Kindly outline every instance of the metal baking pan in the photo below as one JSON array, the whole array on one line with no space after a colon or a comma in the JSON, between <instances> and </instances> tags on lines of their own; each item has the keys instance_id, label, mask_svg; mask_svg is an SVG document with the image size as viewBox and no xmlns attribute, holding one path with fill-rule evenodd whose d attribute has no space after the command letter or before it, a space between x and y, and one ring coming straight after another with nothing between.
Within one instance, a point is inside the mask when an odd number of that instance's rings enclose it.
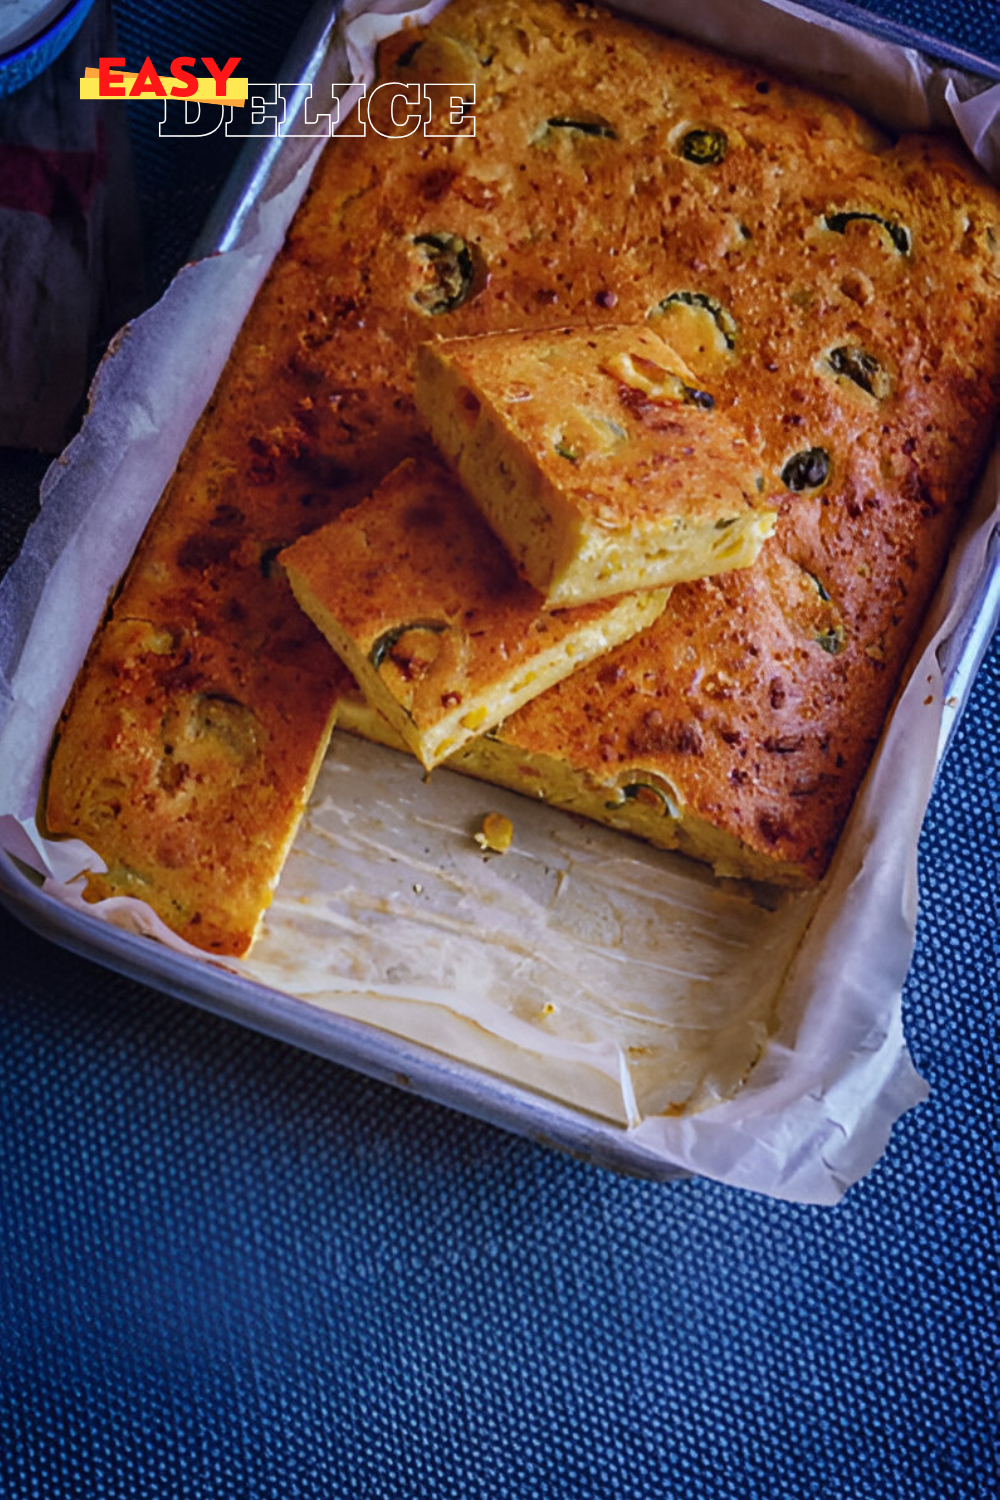
<instances>
[{"instance_id":1,"label":"metal baking pan","mask_svg":"<svg viewBox=\"0 0 1000 1500\"><path fill-rule=\"evenodd\" d=\"M212 1012L362 1072L602 1166L669 1182L689 1174L662 1159L621 1127L365 1023L334 1015L308 1003L120 930L84 912L70 909L41 892L38 881L12 856L0 848L0 901L31 929L72 951ZM946 696L953 712L946 716L937 753L940 764L1000 615L1000 534L995 527L990 543L990 566L983 577L967 630L951 637L942 653ZM224 250L232 244L289 146L281 137L247 143L193 253L198 257ZM884 22L839 0L825 0L814 7L842 22L953 63L981 79L1000 78L1000 65L968 54L895 23ZM330 44L332 22L328 4L312 12L283 70L283 77L297 79L305 89L316 77Z\"/></svg>"}]
</instances>

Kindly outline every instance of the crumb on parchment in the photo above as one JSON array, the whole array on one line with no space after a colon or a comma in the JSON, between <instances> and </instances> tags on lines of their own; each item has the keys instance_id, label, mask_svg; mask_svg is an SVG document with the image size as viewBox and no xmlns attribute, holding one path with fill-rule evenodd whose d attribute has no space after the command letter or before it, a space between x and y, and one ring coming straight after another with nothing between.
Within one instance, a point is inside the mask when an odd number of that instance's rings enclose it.
<instances>
[{"instance_id":1,"label":"crumb on parchment","mask_svg":"<svg viewBox=\"0 0 1000 1500\"><path fill-rule=\"evenodd\" d=\"M503 853L510 848L513 837L513 825L510 819L498 813L489 813L484 817L481 830L473 835L482 850L486 852Z\"/></svg>"}]
</instances>

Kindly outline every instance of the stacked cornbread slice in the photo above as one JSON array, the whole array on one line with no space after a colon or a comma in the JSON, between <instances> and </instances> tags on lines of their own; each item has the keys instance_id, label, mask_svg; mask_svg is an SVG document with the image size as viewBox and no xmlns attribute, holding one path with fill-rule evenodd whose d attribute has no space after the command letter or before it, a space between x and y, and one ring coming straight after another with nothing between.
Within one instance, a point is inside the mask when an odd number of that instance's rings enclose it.
<instances>
[{"instance_id":1,"label":"stacked cornbread slice","mask_svg":"<svg viewBox=\"0 0 1000 1500\"><path fill-rule=\"evenodd\" d=\"M424 460L404 460L368 499L279 555L298 601L352 673L364 695L429 769L581 666L654 623L674 582L750 563L773 528L774 512L752 508L759 467L753 454L672 351L646 329L558 331L463 340L419 350L417 399L470 492L441 466ZM492 374L506 399L482 420ZM476 366L484 369L475 397L469 384Z\"/></svg>"},{"instance_id":2,"label":"stacked cornbread slice","mask_svg":"<svg viewBox=\"0 0 1000 1500\"><path fill-rule=\"evenodd\" d=\"M756 456L678 355L647 326L566 328L495 335L421 346L416 357L416 401L430 431L525 577L543 593L549 607L582 603L632 589L689 581L753 563L774 526L775 512L758 503L765 482Z\"/></svg>"},{"instance_id":3,"label":"stacked cornbread slice","mask_svg":"<svg viewBox=\"0 0 1000 1500\"><path fill-rule=\"evenodd\" d=\"M508 539L518 569L534 568L543 613L551 584L574 576L572 599L610 563L619 580L657 549L597 506L587 511L576 486L611 463L600 436L654 439L648 420L681 422L662 450L703 414L725 417L760 467L759 513L719 493L751 530L776 509L775 530L754 565L675 585L662 615L457 750L475 770L682 847L726 872L807 881L822 876L869 759L992 432L1000 375L1000 197L955 143L922 134L889 140L850 109L748 63L689 46L636 23L561 0L454 0L429 25L386 40L379 53L382 80L474 83L476 134L460 123L449 136L355 134L332 142L91 652L57 732L45 812L49 831L87 840L108 868L88 881L87 897L140 893L178 933L216 953L244 953L265 908L335 714L352 701L347 672L297 605L277 556L372 495L403 460L434 457L413 393L417 350L440 341L588 329L648 329L681 359L647 358L716 403L712 412L692 398L661 413L670 382L632 361L651 384L614 413L582 392L540 429L547 442L565 414L567 430L542 455L489 370L460 367L461 345L440 363L520 445L539 525ZM736 531L703 518L679 551L700 552ZM539 544L546 517L559 546Z\"/></svg>"},{"instance_id":4,"label":"stacked cornbread slice","mask_svg":"<svg viewBox=\"0 0 1000 1500\"><path fill-rule=\"evenodd\" d=\"M428 460L404 460L368 499L281 554L281 561L298 600L335 649L374 708L379 709L428 770L477 734L489 729L575 668L650 625L663 610L668 592L660 589L548 612L539 594L519 577L506 554L448 471Z\"/></svg>"}]
</instances>

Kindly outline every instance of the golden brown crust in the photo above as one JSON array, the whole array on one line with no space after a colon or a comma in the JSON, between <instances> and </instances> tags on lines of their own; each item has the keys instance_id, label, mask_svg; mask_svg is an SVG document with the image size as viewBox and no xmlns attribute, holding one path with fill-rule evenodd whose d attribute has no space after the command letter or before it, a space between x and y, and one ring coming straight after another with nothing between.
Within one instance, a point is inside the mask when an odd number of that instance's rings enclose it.
<instances>
[{"instance_id":1,"label":"golden brown crust","mask_svg":"<svg viewBox=\"0 0 1000 1500\"><path fill-rule=\"evenodd\" d=\"M401 734L428 770L474 734L486 730L551 684L653 621L667 598L662 591L557 611L544 610L540 594L519 578L505 552L452 474L439 461L405 460L383 480L371 497L281 553L280 558L297 598L368 694L396 722Z\"/></svg>"},{"instance_id":2,"label":"golden brown crust","mask_svg":"<svg viewBox=\"0 0 1000 1500\"><path fill-rule=\"evenodd\" d=\"M751 564L773 526L774 512L754 508L763 464L681 359L647 324L635 326L569 327L482 336L422 345L416 359L416 399L428 428L524 576L554 605L577 603L640 587L665 586Z\"/></svg>"},{"instance_id":3,"label":"golden brown crust","mask_svg":"<svg viewBox=\"0 0 1000 1500\"><path fill-rule=\"evenodd\" d=\"M50 771L47 812L51 829L70 829L101 853L109 869L87 879L87 899L127 895L147 901L170 928L193 944L219 954L240 955L248 950L274 887L332 726L334 695L329 661L320 677L309 670L308 653L296 652L290 660L236 651L219 634L131 619L119 613L100 635L58 733Z\"/></svg>"},{"instance_id":4,"label":"golden brown crust","mask_svg":"<svg viewBox=\"0 0 1000 1500\"><path fill-rule=\"evenodd\" d=\"M682 354L711 359L713 390L748 440L773 454L765 489L783 502L769 569L676 590L669 614L685 650L658 655L652 668L669 722L680 699L705 748L678 767L688 795L737 827L752 848L822 869L849 807L936 578L963 499L984 457L997 394L1000 291L1000 199L954 145L925 136L888 143L847 108L767 74L587 8L544 0L454 0L426 33L404 32L381 48L381 76L415 81L468 78L477 84L476 138L345 139L332 142L133 571L115 613L158 623L198 597L199 627L234 651L248 648L231 612L246 608L265 637L271 610L279 639L292 641L292 599L258 587L263 557L366 495L390 468L425 445L412 402L411 352L425 339L558 323L641 322L677 292L711 298L733 321L732 348L712 349L696 328ZM77 748L54 765L49 820L58 831L82 832L69 781L117 772L122 757L107 729L114 706L102 697L89 710L73 707L61 735ZM777 623L796 616L801 571L818 579L836 614L835 653L782 635ZM119 819L96 847L130 864L155 849L141 820ZM268 682L289 740L301 732L293 674ZM193 541L229 527L229 504L246 518L238 545ZM734 665L739 677L733 699L714 698L706 682ZM771 753L766 740L802 733L801 750ZM185 546L192 591L175 591Z\"/></svg>"},{"instance_id":5,"label":"golden brown crust","mask_svg":"<svg viewBox=\"0 0 1000 1500\"><path fill-rule=\"evenodd\" d=\"M780 499L778 534L765 548L772 564L753 581L743 575L677 589L658 632L672 621L686 658L658 651L652 669L669 704L683 696L687 718L701 728L705 751L675 767L689 799L733 826L754 850L822 873L863 772L942 563L960 506L984 458L997 391L1000 312L1000 198L957 147L938 138L911 136L891 145L850 110L748 64L730 61L583 7L478 5L458 1L439 18L434 67L462 59L477 88L477 138L389 160L381 191L351 200L341 231L364 262L363 320L383 332L367 344L381 376L380 339L411 348L439 328L448 336L563 322L639 322L677 293L709 298L732 321L732 349L705 349L705 378L747 438L773 456L764 495ZM477 264L472 296L453 312L428 320L412 302L422 274L411 239L444 230L463 238ZM829 597L830 611L815 627L831 649L777 630L777 622L801 619L803 574ZM324 255L321 187L295 228L296 254ZM687 160L682 142L692 130L723 132L726 154L714 165ZM397 76L392 60L404 46L390 41L382 56L383 75L421 78L421 50ZM613 135L548 126L586 111L588 125L604 119ZM739 676L728 701L705 687L734 666ZM326 171L345 184L352 168L329 152ZM700 376L697 337L682 352ZM790 488L821 473L820 448L829 471L823 483ZM522 713L541 722L548 694ZM766 748L802 735L795 752ZM573 682L553 691L568 701Z\"/></svg>"},{"instance_id":6,"label":"golden brown crust","mask_svg":"<svg viewBox=\"0 0 1000 1500\"><path fill-rule=\"evenodd\" d=\"M833 820L841 804L845 776L862 774L873 744L842 720L841 656L830 651L840 624L834 604L820 598L813 579L768 545L753 569L676 588L660 622L548 692L503 724L502 740L517 749L563 763L593 786L621 784L643 777L665 784L682 815L721 830L757 854L795 868L805 880L822 874L833 848ZM691 840L686 852L699 852Z\"/></svg>"},{"instance_id":7,"label":"golden brown crust","mask_svg":"<svg viewBox=\"0 0 1000 1500\"><path fill-rule=\"evenodd\" d=\"M581 516L612 528L648 524L677 516L713 521L752 509L759 461L715 406L710 393L694 389L692 374L667 345L645 325L634 327L565 327L481 336L422 346L417 355L418 407L422 361L430 387L436 367L447 370L475 396L501 411L512 443L526 447L535 465ZM433 433L435 414L431 391L422 414Z\"/></svg>"}]
</instances>

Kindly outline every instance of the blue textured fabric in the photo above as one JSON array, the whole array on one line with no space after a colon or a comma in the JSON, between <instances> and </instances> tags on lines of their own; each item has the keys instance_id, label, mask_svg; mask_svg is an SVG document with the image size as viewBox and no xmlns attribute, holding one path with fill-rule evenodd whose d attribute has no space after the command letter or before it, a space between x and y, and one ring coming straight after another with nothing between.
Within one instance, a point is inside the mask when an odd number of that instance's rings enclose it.
<instances>
[{"instance_id":1,"label":"blue textured fabric","mask_svg":"<svg viewBox=\"0 0 1000 1500\"><path fill-rule=\"evenodd\" d=\"M883 19L903 25L954 47L961 48L977 56L1000 61L1000 8L994 0L922 0L852 0L858 12L868 12L876 21ZM838 0L825 0L831 8L835 8Z\"/></svg>"},{"instance_id":2,"label":"blue textured fabric","mask_svg":"<svg viewBox=\"0 0 1000 1500\"><path fill-rule=\"evenodd\" d=\"M989 654L927 817L921 846L922 918L905 1003L906 1035L933 1095L898 1125L884 1159L836 1210L788 1207L698 1181L667 1187L617 1178L348 1073L71 958L0 915L0 1489L2 1500L332 1500L984 1500L1000 1492L996 1137L997 891L1000 886L1000 642ZM24 456L0 469L0 568L8 561L28 515L40 464ZM192 49L193 5L122 7L121 30L141 39L155 31L165 55ZM265 6L206 0L198 15L218 54L238 31L238 11L263 35ZM907 16L928 26L963 25L959 11L930 1ZM155 193L183 190L164 159Z\"/></svg>"}]
</instances>

